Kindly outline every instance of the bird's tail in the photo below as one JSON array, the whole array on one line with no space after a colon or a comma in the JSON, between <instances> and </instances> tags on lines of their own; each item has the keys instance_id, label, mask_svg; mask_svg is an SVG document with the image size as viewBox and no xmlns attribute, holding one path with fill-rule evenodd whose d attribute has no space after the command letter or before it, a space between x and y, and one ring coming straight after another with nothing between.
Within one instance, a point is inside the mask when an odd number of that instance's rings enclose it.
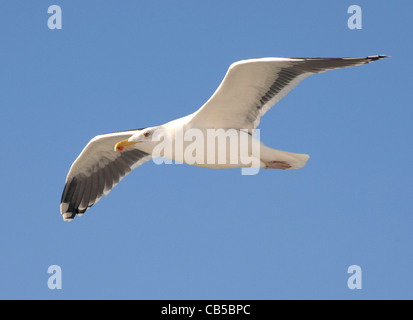
<instances>
[{"instance_id":1,"label":"bird's tail","mask_svg":"<svg viewBox=\"0 0 413 320\"><path fill-rule=\"evenodd\" d=\"M311 157L307 154L301 154L278 150L270 148L262 144L261 149L261 160L263 164L263 167L270 168L279 168L280 165L282 169L299 169L305 166L307 161ZM289 167L285 166L279 163L289 164Z\"/></svg>"},{"instance_id":2,"label":"bird's tail","mask_svg":"<svg viewBox=\"0 0 413 320\"><path fill-rule=\"evenodd\" d=\"M308 154L302 154L288 153L292 160L289 160L288 162L291 166L292 167L288 169L299 169L305 166L307 162L310 157Z\"/></svg>"}]
</instances>

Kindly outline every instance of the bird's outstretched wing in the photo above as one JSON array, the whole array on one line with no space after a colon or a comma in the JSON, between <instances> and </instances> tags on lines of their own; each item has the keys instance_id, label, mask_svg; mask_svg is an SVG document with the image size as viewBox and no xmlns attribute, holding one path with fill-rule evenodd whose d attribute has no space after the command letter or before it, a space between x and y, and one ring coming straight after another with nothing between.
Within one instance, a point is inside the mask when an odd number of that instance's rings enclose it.
<instances>
[{"instance_id":1,"label":"bird's outstretched wing","mask_svg":"<svg viewBox=\"0 0 413 320\"><path fill-rule=\"evenodd\" d=\"M384 55L355 58L264 58L239 61L231 65L223 81L212 96L194 115L191 121L194 126L213 128L221 128L254 129L259 125L260 119L270 108L280 100L300 82L310 75L334 69L360 65L384 58Z\"/></svg>"},{"instance_id":2,"label":"bird's outstretched wing","mask_svg":"<svg viewBox=\"0 0 413 320\"><path fill-rule=\"evenodd\" d=\"M77 215L81 215L94 204L98 202L103 195L107 195L120 181L134 169L152 158L149 154L137 149L133 148L120 152L113 151L117 142L130 138L135 132L131 131L106 134L97 136L90 141L72 165L68 174L61 201L60 209L63 216L64 220L70 221Z\"/></svg>"}]
</instances>

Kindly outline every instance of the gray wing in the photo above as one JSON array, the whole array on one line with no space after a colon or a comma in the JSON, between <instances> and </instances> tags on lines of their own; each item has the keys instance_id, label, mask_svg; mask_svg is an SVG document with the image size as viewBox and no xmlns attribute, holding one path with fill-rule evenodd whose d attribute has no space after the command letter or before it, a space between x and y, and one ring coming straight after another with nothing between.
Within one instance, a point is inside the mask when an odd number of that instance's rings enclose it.
<instances>
[{"instance_id":1,"label":"gray wing","mask_svg":"<svg viewBox=\"0 0 413 320\"><path fill-rule=\"evenodd\" d=\"M195 113L191 121L195 127L222 128L254 129L259 125L260 119L270 108L280 100L300 82L307 77L314 74L334 69L360 65L384 58L384 54L370 57L352 58L267 58L244 60L232 64L222 82L210 99Z\"/></svg>"},{"instance_id":2,"label":"gray wing","mask_svg":"<svg viewBox=\"0 0 413 320\"><path fill-rule=\"evenodd\" d=\"M149 154L137 149L130 149L120 152L114 151L114 147L118 141L127 139L132 136L134 132L122 132L100 135L92 139L84 149L72 165L67 177L61 200L60 210L64 220L68 221L72 220L77 215L81 215L88 209L98 202L102 196L106 196L120 181L134 169L152 158Z\"/></svg>"}]
</instances>

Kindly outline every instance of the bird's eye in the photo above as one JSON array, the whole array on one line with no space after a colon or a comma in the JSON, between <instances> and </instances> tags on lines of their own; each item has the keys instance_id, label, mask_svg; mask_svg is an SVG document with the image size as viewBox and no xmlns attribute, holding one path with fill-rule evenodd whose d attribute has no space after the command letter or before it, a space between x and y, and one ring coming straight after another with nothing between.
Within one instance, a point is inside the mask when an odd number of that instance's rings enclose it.
<instances>
[{"instance_id":1,"label":"bird's eye","mask_svg":"<svg viewBox=\"0 0 413 320\"><path fill-rule=\"evenodd\" d=\"M144 134L144 138L145 136L146 138L150 136L150 133L149 132L145 132Z\"/></svg>"}]
</instances>

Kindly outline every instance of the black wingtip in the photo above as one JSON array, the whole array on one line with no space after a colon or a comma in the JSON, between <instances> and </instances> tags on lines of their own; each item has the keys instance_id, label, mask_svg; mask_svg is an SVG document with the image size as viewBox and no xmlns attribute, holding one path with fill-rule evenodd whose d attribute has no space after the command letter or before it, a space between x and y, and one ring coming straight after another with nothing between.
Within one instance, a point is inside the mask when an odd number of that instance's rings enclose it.
<instances>
[{"instance_id":1,"label":"black wingtip","mask_svg":"<svg viewBox=\"0 0 413 320\"><path fill-rule=\"evenodd\" d=\"M376 55L374 56L369 56L367 57L368 61L367 61L368 63L371 62L378 60L385 59L383 58L388 58L391 56L385 55Z\"/></svg>"},{"instance_id":2,"label":"black wingtip","mask_svg":"<svg viewBox=\"0 0 413 320\"><path fill-rule=\"evenodd\" d=\"M63 219L64 221L68 221L69 222L73 220L76 214L70 212L66 212L61 215L63 215Z\"/></svg>"}]
</instances>

